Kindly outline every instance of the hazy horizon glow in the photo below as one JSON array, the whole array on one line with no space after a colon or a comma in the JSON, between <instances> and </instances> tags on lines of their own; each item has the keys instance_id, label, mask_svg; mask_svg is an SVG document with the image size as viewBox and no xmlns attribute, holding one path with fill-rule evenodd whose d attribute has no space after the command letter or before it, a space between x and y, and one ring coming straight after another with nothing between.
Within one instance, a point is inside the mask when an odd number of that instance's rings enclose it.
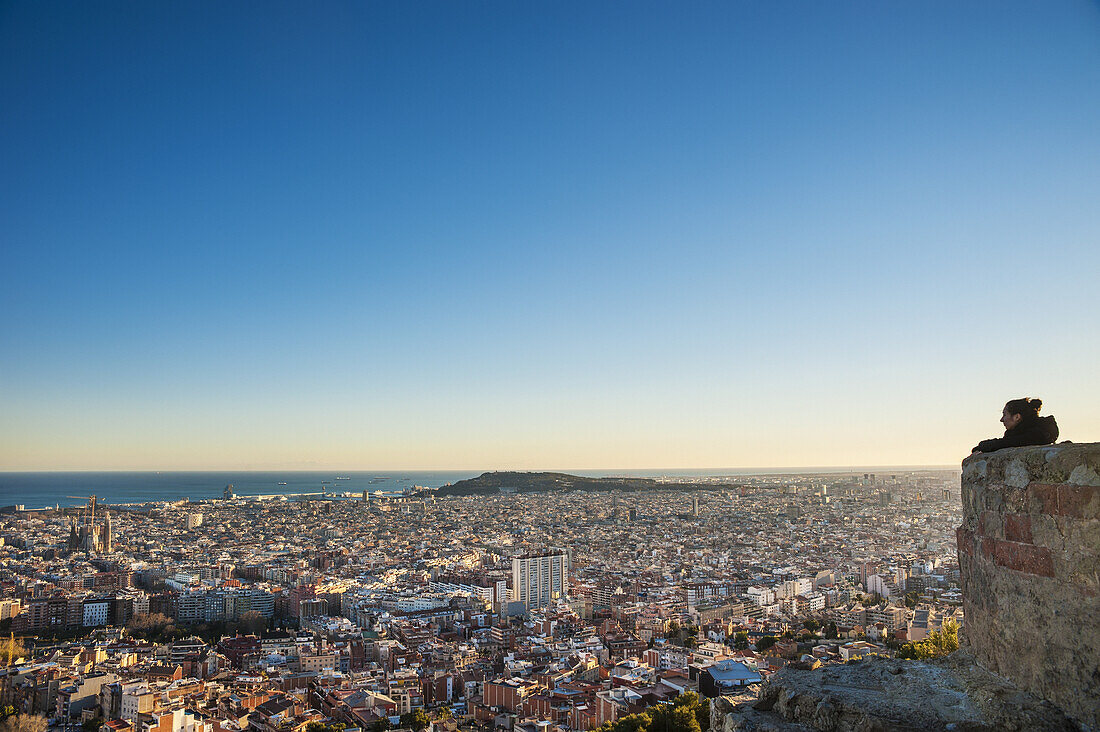
<instances>
[{"instance_id":1,"label":"hazy horizon glow","mask_svg":"<svg viewBox=\"0 0 1100 732\"><path fill-rule=\"evenodd\" d=\"M0 313L0 470L361 469L365 470L666 469L956 464L978 440L1000 434L999 410L1010 397L1039 396L1073 442L1100 441L1100 321L1096 285L1100 264L1100 11L1095 3L743 4L562 4L534 9L507 3L173 5L11 3L0 8Z\"/></svg>"}]
</instances>

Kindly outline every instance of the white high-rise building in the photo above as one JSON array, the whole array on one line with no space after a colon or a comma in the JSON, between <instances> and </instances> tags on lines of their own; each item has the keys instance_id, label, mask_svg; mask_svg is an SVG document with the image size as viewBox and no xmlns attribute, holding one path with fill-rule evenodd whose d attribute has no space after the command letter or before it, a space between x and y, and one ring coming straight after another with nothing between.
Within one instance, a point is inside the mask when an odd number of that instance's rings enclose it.
<instances>
[{"instance_id":1,"label":"white high-rise building","mask_svg":"<svg viewBox=\"0 0 1100 732\"><path fill-rule=\"evenodd\" d=\"M524 603L527 608L547 607L554 599L567 597L566 589L569 566L568 554L562 553L520 556L512 559L512 599Z\"/></svg>"}]
</instances>

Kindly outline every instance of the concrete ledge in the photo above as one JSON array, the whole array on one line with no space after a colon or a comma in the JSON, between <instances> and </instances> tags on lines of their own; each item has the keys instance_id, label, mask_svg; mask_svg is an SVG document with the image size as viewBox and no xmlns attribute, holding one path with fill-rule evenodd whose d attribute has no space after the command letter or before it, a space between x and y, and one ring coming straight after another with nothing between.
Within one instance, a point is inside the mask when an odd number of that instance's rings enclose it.
<instances>
[{"instance_id":1,"label":"concrete ledge","mask_svg":"<svg viewBox=\"0 0 1100 732\"><path fill-rule=\"evenodd\" d=\"M964 640L978 662L1028 691L1057 704L1084 725L1100 729L1100 589L1100 443L1066 444L1052 446L1015 448L971 456L964 461L962 481L963 522L956 532L965 610Z\"/></svg>"}]
</instances>

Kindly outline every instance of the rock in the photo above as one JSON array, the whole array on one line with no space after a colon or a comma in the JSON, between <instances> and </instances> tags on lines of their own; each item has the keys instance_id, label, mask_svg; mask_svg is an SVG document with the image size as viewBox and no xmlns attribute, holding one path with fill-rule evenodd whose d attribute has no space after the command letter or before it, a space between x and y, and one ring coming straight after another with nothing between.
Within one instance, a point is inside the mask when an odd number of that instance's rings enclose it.
<instances>
[{"instance_id":1,"label":"rock","mask_svg":"<svg viewBox=\"0 0 1100 732\"><path fill-rule=\"evenodd\" d=\"M746 699L730 708L730 721L721 727L722 732L769 729L768 724L779 730L820 730L824 732L901 732L912 731L999 732L1007 730L1077 730L1076 725L1056 707L1014 687L1010 682L981 668L970 654L963 652L929 662L870 659L859 665L839 665L811 671L783 668L762 685L757 700Z\"/></svg>"},{"instance_id":2,"label":"rock","mask_svg":"<svg viewBox=\"0 0 1100 732\"><path fill-rule=\"evenodd\" d=\"M835 707L827 700L822 700L817 705L810 721L814 728L828 732L832 732L836 730L839 719L839 715Z\"/></svg>"},{"instance_id":3,"label":"rock","mask_svg":"<svg viewBox=\"0 0 1100 732\"><path fill-rule=\"evenodd\" d=\"M771 709L775 706L779 693L779 689L769 684L765 684L761 690L761 693L756 702L752 705L754 709L766 711Z\"/></svg>"}]
</instances>

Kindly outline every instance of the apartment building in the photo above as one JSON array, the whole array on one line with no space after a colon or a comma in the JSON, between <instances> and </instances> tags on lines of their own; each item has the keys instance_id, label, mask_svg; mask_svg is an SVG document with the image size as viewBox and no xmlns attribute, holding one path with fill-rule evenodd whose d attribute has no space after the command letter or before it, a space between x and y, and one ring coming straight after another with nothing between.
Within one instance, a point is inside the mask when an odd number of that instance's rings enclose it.
<instances>
[{"instance_id":1,"label":"apartment building","mask_svg":"<svg viewBox=\"0 0 1100 732\"><path fill-rule=\"evenodd\" d=\"M523 603L527 609L549 606L556 599L566 597L566 586L569 569L569 558L564 552L552 554L531 554L513 558L512 563L512 599Z\"/></svg>"}]
</instances>

